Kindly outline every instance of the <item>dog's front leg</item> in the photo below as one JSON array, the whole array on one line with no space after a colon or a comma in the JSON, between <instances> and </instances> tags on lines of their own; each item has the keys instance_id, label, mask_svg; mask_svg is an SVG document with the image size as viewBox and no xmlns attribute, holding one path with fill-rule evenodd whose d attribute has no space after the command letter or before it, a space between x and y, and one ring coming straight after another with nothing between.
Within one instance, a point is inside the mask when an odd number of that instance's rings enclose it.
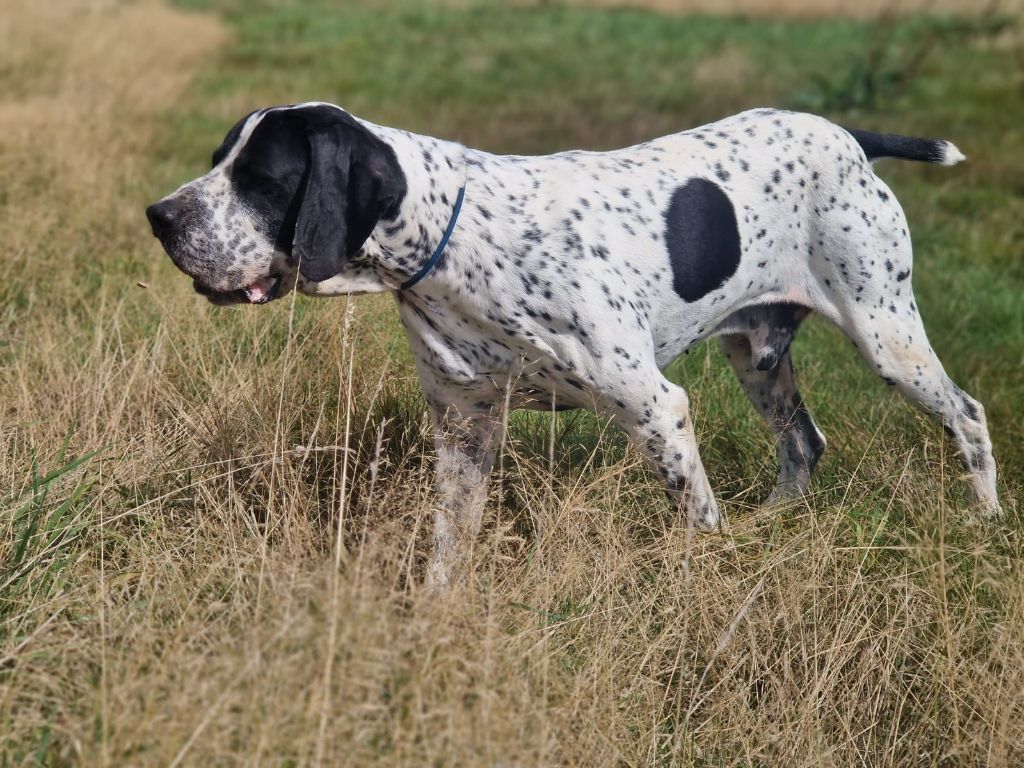
<instances>
[{"instance_id":1,"label":"dog's front leg","mask_svg":"<svg viewBox=\"0 0 1024 768\"><path fill-rule=\"evenodd\" d=\"M614 407L612 411L615 421L632 439L664 481L668 495L692 524L703 530L717 529L720 524L720 511L700 457L687 394L682 388L663 378L651 367L644 369L649 375L629 382L623 387L609 390Z\"/></svg>"},{"instance_id":2,"label":"dog's front leg","mask_svg":"<svg viewBox=\"0 0 1024 768\"><path fill-rule=\"evenodd\" d=\"M432 407L437 457L435 481L436 503L434 518L433 549L426 573L427 585L435 589L444 589L456 578L468 557L479 530L488 490L488 481L503 434L504 424L495 411L461 411L454 406Z\"/></svg>"}]
</instances>

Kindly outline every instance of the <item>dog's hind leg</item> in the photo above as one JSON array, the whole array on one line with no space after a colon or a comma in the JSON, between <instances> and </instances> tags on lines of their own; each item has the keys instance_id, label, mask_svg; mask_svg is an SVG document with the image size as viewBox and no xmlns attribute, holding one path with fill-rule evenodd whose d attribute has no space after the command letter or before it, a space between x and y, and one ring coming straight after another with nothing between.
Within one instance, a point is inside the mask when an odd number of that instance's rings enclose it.
<instances>
[{"instance_id":1,"label":"dog's hind leg","mask_svg":"<svg viewBox=\"0 0 1024 768\"><path fill-rule=\"evenodd\" d=\"M948 376L928 341L921 318L908 286L902 293L888 298L870 308L849 312L840 318L840 326L879 376L889 384L897 387L905 397L940 422L957 447L968 475L971 499L987 514L994 515L1001 511L996 492L996 470L984 410L980 403L957 387Z\"/></svg>"},{"instance_id":2,"label":"dog's hind leg","mask_svg":"<svg viewBox=\"0 0 1024 768\"><path fill-rule=\"evenodd\" d=\"M971 495L983 511L993 515L1000 511L996 488L996 472L983 407L951 381L929 343L911 286L913 256L906 218L888 187L874 175L866 171L859 180L859 189L849 209L836 207L822 217L819 237L827 244L814 263L820 275L819 292L824 304L822 311L843 330L878 375L942 424L957 447L969 476ZM864 200L872 202L874 212L869 217Z\"/></svg>"},{"instance_id":3,"label":"dog's hind leg","mask_svg":"<svg viewBox=\"0 0 1024 768\"><path fill-rule=\"evenodd\" d=\"M743 310L729 319L725 330L732 331L720 336L719 343L750 401L767 422L775 436L778 473L776 484L766 503L770 505L800 496L807 491L811 474L826 446L826 439L817 427L798 390L790 350L790 343L808 310L790 305L771 305Z\"/></svg>"}]
</instances>

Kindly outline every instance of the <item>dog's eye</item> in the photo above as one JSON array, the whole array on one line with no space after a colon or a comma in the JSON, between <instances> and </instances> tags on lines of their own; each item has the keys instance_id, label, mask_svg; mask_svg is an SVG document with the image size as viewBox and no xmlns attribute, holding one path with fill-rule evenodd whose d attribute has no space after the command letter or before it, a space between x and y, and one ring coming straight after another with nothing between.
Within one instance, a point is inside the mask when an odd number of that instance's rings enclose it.
<instances>
[{"instance_id":1,"label":"dog's eye","mask_svg":"<svg viewBox=\"0 0 1024 768\"><path fill-rule=\"evenodd\" d=\"M254 164L236 164L232 174L236 178L243 178L246 180L264 184L275 183L279 181L278 175L267 169Z\"/></svg>"}]
</instances>

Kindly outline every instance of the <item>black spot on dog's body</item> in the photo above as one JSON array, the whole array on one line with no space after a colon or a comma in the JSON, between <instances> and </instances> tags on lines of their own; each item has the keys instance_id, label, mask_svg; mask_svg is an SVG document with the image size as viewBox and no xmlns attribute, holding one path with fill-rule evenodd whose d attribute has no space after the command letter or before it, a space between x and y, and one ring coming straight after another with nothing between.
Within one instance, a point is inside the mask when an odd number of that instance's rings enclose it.
<instances>
[{"instance_id":1,"label":"black spot on dog's body","mask_svg":"<svg viewBox=\"0 0 1024 768\"><path fill-rule=\"evenodd\" d=\"M665 240L673 273L673 289L684 301L694 302L721 286L735 273L740 261L740 240L734 208L724 191L712 181L698 177L690 180L675 190L665 214Z\"/></svg>"}]
</instances>

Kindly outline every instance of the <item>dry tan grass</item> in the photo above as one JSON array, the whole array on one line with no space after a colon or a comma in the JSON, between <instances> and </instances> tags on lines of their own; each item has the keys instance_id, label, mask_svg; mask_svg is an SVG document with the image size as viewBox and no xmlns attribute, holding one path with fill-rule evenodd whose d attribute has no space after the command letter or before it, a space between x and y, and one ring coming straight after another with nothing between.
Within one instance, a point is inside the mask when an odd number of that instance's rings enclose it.
<instances>
[{"instance_id":1,"label":"dry tan grass","mask_svg":"<svg viewBox=\"0 0 1024 768\"><path fill-rule=\"evenodd\" d=\"M2 54L21 86L0 105L4 246L10 281L2 323L0 496L14 495L0 519L0 560L9 560L23 523L12 513L33 496L24 484L35 461L43 472L56 466L66 437L70 456L97 450L94 460L56 480L43 507L45 524L68 498L77 527L34 552L27 580L12 590L19 573L0 573L0 753L7 762L100 765L824 765L1019 765L1024 756L1024 584L1012 569L1021 545L997 530L971 530L952 545L944 531L961 530L942 503L912 503L921 489L901 480L894 503L916 509L907 535L896 537L848 514L879 486L871 468L851 478L842 505L736 515L731 535L693 537L669 512L632 453L602 461L591 445L563 445L567 465L551 473L546 452L513 440L475 559L475 577L444 600L418 587L430 510L428 440L410 365L391 349L395 323L386 301L330 302L293 315L288 304L263 312L210 312L150 242L141 215L143 167L161 116L224 37L212 21L150 4L82 3L15 6ZM887 470L899 475L912 458L891 453Z\"/></svg>"}]
</instances>

